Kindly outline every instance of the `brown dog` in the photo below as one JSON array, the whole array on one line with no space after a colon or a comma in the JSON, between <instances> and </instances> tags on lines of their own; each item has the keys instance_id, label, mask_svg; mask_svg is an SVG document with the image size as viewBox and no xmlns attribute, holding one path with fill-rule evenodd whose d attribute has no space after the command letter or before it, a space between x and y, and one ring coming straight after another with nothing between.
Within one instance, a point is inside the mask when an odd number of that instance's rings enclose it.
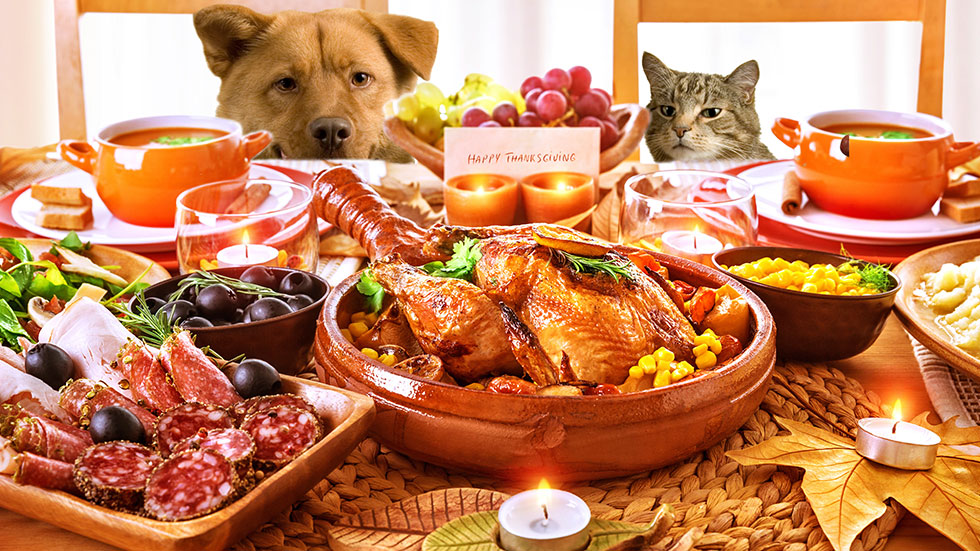
<instances>
[{"instance_id":1,"label":"brown dog","mask_svg":"<svg viewBox=\"0 0 980 551\"><path fill-rule=\"evenodd\" d=\"M428 79L436 54L438 34L435 24L410 17L348 9L330 9L315 13L288 11L266 16L240 6L214 5L196 12L193 23L203 44L208 67L221 79L217 115L239 121L246 132L262 129L272 132L275 138L262 156L290 158L379 158L389 160L410 160L406 153L392 144L383 133L383 104L414 88L418 76Z\"/></svg>"}]
</instances>

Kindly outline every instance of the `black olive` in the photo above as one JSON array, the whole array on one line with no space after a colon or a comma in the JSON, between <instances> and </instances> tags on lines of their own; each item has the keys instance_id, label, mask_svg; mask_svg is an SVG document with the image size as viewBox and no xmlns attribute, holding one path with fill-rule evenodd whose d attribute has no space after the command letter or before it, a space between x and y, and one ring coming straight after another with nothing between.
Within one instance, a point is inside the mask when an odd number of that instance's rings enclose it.
<instances>
[{"instance_id":1,"label":"black olive","mask_svg":"<svg viewBox=\"0 0 980 551\"><path fill-rule=\"evenodd\" d=\"M287 303L293 311L297 311L302 309L313 304L314 302L310 297L304 294L297 294L299 295L292 296L287 299Z\"/></svg>"},{"instance_id":2,"label":"black olive","mask_svg":"<svg viewBox=\"0 0 980 551\"><path fill-rule=\"evenodd\" d=\"M280 292L285 294L294 295L304 294L311 297L317 294L317 289L312 277L306 273L301 271L293 271L284 277L280 284Z\"/></svg>"},{"instance_id":3,"label":"black olive","mask_svg":"<svg viewBox=\"0 0 980 551\"><path fill-rule=\"evenodd\" d=\"M271 268L263 266L254 266L245 270L239 277L240 281L262 286L275 290L278 286L278 281L275 273Z\"/></svg>"},{"instance_id":4,"label":"black olive","mask_svg":"<svg viewBox=\"0 0 980 551\"><path fill-rule=\"evenodd\" d=\"M185 300L193 304L196 300L198 292L198 287L194 286L189 286L183 290L177 299Z\"/></svg>"},{"instance_id":5,"label":"black olive","mask_svg":"<svg viewBox=\"0 0 980 551\"><path fill-rule=\"evenodd\" d=\"M231 380L238 394L244 398L250 398L255 396L281 393L281 381L278 371L270 364L260 359L248 359L241 362L232 375Z\"/></svg>"},{"instance_id":6,"label":"black olive","mask_svg":"<svg viewBox=\"0 0 980 551\"><path fill-rule=\"evenodd\" d=\"M72 377L75 367L72 359L62 348L50 343L39 343L30 348L26 354L25 369L27 373L41 380L57 391Z\"/></svg>"},{"instance_id":7,"label":"black olive","mask_svg":"<svg viewBox=\"0 0 980 551\"><path fill-rule=\"evenodd\" d=\"M164 316L170 323L174 323L180 320L184 320L195 316L197 313L193 304L187 300L179 299L164 304L159 311L163 312Z\"/></svg>"},{"instance_id":8,"label":"black olive","mask_svg":"<svg viewBox=\"0 0 980 551\"><path fill-rule=\"evenodd\" d=\"M144 297L146 304L149 309L150 313L155 313L167 302L162 299L158 297L150 296L148 297ZM135 311L135 306L138 302L136 296L130 301L129 306L130 311Z\"/></svg>"},{"instance_id":9,"label":"black olive","mask_svg":"<svg viewBox=\"0 0 980 551\"><path fill-rule=\"evenodd\" d=\"M210 321L203 317L197 316L193 316L184 320L179 324L181 328L191 329L192 328L201 328L212 327L215 325Z\"/></svg>"},{"instance_id":10,"label":"black olive","mask_svg":"<svg viewBox=\"0 0 980 551\"><path fill-rule=\"evenodd\" d=\"M243 310L251 303L258 298L257 295L247 293L239 292L235 292L235 305L238 310Z\"/></svg>"},{"instance_id":11,"label":"black olive","mask_svg":"<svg viewBox=\"0 0 980 551\"><path fill-rule=\"evenodd\" d=\"M293 311L287 303L279 299L270 297L266 297L258 300L249 306L245 311L243 322L259 321L273 318L291 313Z\"/></svg>"},{"instance_id":12,"label":"black olive","mask_svg":"<svg viewBox=\"0 0 980 551\"><path fill-rule=\"evenodd\" d=\"M237 306L236 304L237 300L235 291L223 284L214 284L199 290L196 301L196 308L199 314L211 320L218 319L229 319L234 316Z\"/></svg>"},{"instance_id":13,"label":"black olive","mask_svg":"<svg viewBox=\"0 0 980 551\"><path fill-rule=\"evenodd\" d=\"M224 320L215 320L212 325L215 327L219 327L231 325L233 323L232 321Z\"/></svg>"},{"instance_id":14,"label":"black olive","mask_svg":"<svg viewBox=\"0 0 980 551\"><path fill-rule=\"evenodd\" d=\"M95 443L123 440L139 443L144 443L146 437L144 427L137 416L122 406L106 406L92 415L88 428L90 435Z\"/></svg>"}]
</instances>

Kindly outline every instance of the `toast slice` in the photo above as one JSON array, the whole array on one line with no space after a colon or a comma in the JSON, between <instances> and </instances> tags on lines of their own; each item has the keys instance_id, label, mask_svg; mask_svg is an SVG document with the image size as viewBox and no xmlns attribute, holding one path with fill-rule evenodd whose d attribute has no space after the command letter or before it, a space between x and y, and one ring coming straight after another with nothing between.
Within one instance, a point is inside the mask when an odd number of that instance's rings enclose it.
<instances>
[{"instance_id":1,"label":"toast slice","mask_svg":"<svg viewBox=\"0 0 980 551\"><path fill-rule=\"evenodd\" d=\"M92 200L82 192L81 187L73 186L63 186L47 182L38 182L31 185L31 197L45 204L54 204L78 206L92 205Z\"/></svg>"},{"instance_id":2,"label":"toast slice","mask_svg":"<svg viewBox=\"0 0 980 551\"><path fill-rule=\"evenodd\" d=\"M90 226L93 222L93 215L91 201L88 205L74 206L67 205L47 204L43 205L36 218L36 223L41 226L46 228L68 230L83 230Z\"/></svg>"},{"instance_id":3,"label":"toast slice","mask_svg":"<svg viewBox=\"0 0 980 551\"><path fill-rule=\"evenodd\" d=\"M954 197L944 197L940 203L940 212L948 216L959 223L968 223L980 221L980 197L968 197L964 198Z\"/></svg>"},{"instance_id":4,"label":"toast slice","mask_svg":"<svg viewBox=\"0 0 980 551\"><path fill-rule=\"evenodd\" d=\"M946 197L974 197L980 195L980 179L971 175L965 175L956 181L950 182L943 196Z\"/></svg>"}]
</instances>

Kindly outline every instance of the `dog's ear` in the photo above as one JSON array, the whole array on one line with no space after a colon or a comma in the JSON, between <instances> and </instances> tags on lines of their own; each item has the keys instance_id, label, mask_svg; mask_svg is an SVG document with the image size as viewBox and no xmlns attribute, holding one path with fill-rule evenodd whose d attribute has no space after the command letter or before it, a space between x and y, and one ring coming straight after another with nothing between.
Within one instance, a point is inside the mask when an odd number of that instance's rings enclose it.
<instances>
[{"instance_id":1,"label":"dog's ear","mask_svg":"<svg viewBox=\"0 0 980 551\"><path fill-rule=\"evenodd\" d=\"M205 57L210 70L217 76L224 78L232 64L246 49L247 45L272 23L273 16L263 15L241 6L231 5L213 5L202 9L195 13L193 19L196 31L203 44Z\"/></svg>"},{"instance_id":2,"label":"dog's ear","mask_svg":"<svg viewBox=\"0 0 980 551\"><path fill-rule=\"evenodd\" d=\"M429 79L436 55L438 42L438 30L434 23L402 15L386 14L365 11L363 14L367 21L377 28L385 45L394 57L403 63L413 72L424 79Z\"/></svg>"}]
</instances>

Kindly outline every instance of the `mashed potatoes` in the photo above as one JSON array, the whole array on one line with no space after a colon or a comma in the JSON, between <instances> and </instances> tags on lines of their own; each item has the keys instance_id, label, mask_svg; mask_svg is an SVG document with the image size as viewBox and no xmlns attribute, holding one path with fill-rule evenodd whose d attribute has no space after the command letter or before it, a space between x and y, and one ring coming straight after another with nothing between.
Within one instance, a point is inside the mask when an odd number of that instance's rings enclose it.
<instances>
[{"instance_id":1,"label":"mashed potatoes","mask_svg":"<svg viewBox=\"0 0 980 551\"><path fill-rule=\"evenodd\" d=\"M937 315L936 322L947 330L952 338L952 342L972 355L980 357L980 256L972 260L959 265L948 263L943 265L938 272L926 274L921 284L914 294L929 305Z\"/></svg>"}]
</instances>

